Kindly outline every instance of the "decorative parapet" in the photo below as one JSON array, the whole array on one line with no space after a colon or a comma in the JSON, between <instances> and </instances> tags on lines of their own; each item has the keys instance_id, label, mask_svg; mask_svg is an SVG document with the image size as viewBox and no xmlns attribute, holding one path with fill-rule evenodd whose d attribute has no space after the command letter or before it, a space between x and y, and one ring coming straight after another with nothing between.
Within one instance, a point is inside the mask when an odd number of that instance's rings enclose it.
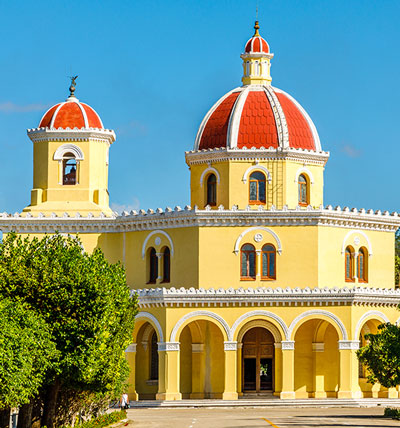
<instances>
[{"instance_id":1,"label":"decorative parapet","mask_svg":"<svg viewBox=\"0 0 400 428\"><path fill-rule=\"evenodd\" d=\"M380 230L394 232L400 227L400 217L397 212L377 211L336 206L330 206L315 208L311 206L304 208L299 206L293 210L285 206L281 209L271 206L268 210L261 206L254 210L251 206L239 210L236 205L229 209L225 209L222 205L216 210L207 207L203 210L187 205L182 209L179 205L173 209L168 207L164 210L160 208L127 212L125 210L120 216L116 213L108 217L103 212L96 217L90 213L84 216L79 213L72 215L65 213L61 215L40 213L36 215L29 213L18 213L12 214L0 213L0 229L6 232L14 230L20 233L50 233L55 231L75 233L92 233L123 232L191 227L241 227L261 225L266 227L279 226L326 226L370 230Z\"/></svg>"},{"instance_id":2,"label":"decorative parapet","mask_svg":"<svg viewBox=\"0 0 400 428\"><path fill-rule=\"evenodd\" d=\"M263 147L259 148L254 147L249 149L244 148L221 148L207 149L195 151L189 151L185 152L185 158L188 165L208 163L209 162L216 163L230 160L245 161L280 160L290 160L301 161L304 163L308 163L325 165L329 157L329 152L321 151L317 151L305 149L288 147L268 148Z\"/></svg>"},{"instance_id":3,"label":"decorative parapet","mask_svg":"<svg viewBox=\"0 0 400 428\"><path fill-rule=\"evenodd\" d=\"M292 288L288 287L284 288L243 288L215 289L173 288L164 288L131 290L139 297L139 307L144 308L149 307L196 306L225 306L229 305L250 306L283 306L287 305L304 306L335 305L359 305L382 306L397 306L400 302L400 290L383 288L354 287L334 288Z\"/></svg>"}]
</instances>

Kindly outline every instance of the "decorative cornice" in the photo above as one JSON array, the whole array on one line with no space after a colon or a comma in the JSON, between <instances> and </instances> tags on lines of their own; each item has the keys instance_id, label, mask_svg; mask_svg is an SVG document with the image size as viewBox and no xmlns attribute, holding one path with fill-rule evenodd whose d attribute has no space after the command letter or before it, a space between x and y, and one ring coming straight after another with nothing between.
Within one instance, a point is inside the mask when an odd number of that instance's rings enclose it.
<instances>
[{"instance_id":1,"label":"decorative cornice","mask_svg":"<svg viewBox=\"0 0 400 428\"><path fill-rule=\"evenodd\" d=\"M243 306L274 306L287 305L306 306L335 305L339 306L346 305L396 306L400 303L400 290L383 288L369 288L365 287L323 288L267 288L263 287L255 288L204 289L184 288L177 289L173 287L169 289L165 288L132 290L132 293L138 293L140 308L153 307L170 307L178 305L200 307L236 305Z\"/></svg>"},{"instance_id":2,"label":"decorative cornice","mask_svg":"<svg viewBox=\"0 0 400 428\"><path fill-rule=\"evenodd\" d=\"M180 349L180 342L158 342L158 351L179 351Z\"/></svg>"},{"instance_id":3,"label":"decorative cornice","mask_svg":"<svg viewBox=\"0 0 400 428\"><path fill-rule=\"evenodd\" d=\"M110 144L114 142L116 138L115 132L112 130L96 128L82 128L80 129L76 128L72 129L68 128L49 128L44 128L27 129L27 133L29 137L33 142L48 141L81 141L96 140L102 142L106 142Z\"/></svg>"},{"instance_id":4,"label":"decorative cornice","mask_svg":"<svg viewBox=\"0 0 400 428\"><path fill-rule=\"evenodd\" d=\"M158 207L156 210L123 212L121 216L108 217L103 212L97 217L90 213L84 218L79 212L72 216L65 213L63 215L38 213L35 218L31 213L14 214L0 213L0 228L5 232L12 230L21 233L50 233L55 231L75 233L92 233L123 232L191 227L227 227L262 226L323 226L370 230L380 230L394 232L400 227L400 215L396 212L385 212L344 207L321 206L315 209L310 206L303 208L298 206L294 209L290 209L286 206L279 210L273 206L267 210L262 205L254 209L249 206L244 209L239 209L235 206L230 209L226 209L221 205L216 211L209 208L200 211L197 207L192 208L188 205L183 208L177 206L173 209L168 207L164 210Z\"/></svg>"},{"instance_id":5,"label":"decorative cornice","mask_svg":"<svg viewBox=\"0 0 400 428\"><path fill-rule=\"evenodd\" d=\"M308 164L325 165L329 157L329 152L321 151L317 152L312 150L291 148L293 147L263 148L265 147L257 148L254 147L250 149L242 148L221 148L197 150L185 152L185 160L188 165L208 163L209 162L217 163L232 160L238 161L287 160L297 161Z\"/></svg>"},{"instance_id":6,"label":"decorative cornice","mask_svg":"<svg viewBox=\"0 0 400 428\"><path fill-rule=\"evenodd\" d=\"M341 350L358 350L359 348L359 341L357 340L339 340L338 343L338 349Z\"/></svg>"}]
</instances>

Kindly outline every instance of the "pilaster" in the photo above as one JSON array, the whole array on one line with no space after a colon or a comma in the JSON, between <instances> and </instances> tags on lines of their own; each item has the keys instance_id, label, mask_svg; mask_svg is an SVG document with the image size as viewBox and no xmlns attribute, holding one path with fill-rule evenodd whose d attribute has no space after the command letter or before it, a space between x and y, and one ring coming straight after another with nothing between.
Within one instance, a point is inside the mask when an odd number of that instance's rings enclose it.
<instances>
[{"instance_id":1,"label":"pilaster","mask_svg":"<svg viewBox=\"0 0 400 428\"><path fill-rule=\"evenodd\" d=\"M127 394L128 392L128 397L130 401L138 401L138 395L135 388L136 384L136 343L128 346L128 347L125 351L125 357L127 361L130 368L130 371L128 379L128 385L129 383Z\"/></svg>"},{"instance_id":2,"label":"pilaster","mask_svg":"<svg viewBox=\"0 0 400 428\"><path fill-rule=\"evenodd\" d=\"M224 341L225 367L224 390L222 398L224 400L238 400L237 385L237 341Z\"/></svg>"},{"instance_id":3,"label":"pilaster","mask_svg":"<svg viewBox=\"0 0 400 428\"><path fill-rule=\"evenodd\" d=\"M181 400L182 396L180 392L180 346L179 342L158 342L159 362L159 390L156 396L156 400Z\"/></svg>"},{"instance_id":4,"label":"pilaster","mask_svg":"<svg viewBox=\"0 0 400 428\"><path fill-rule=\"evenodd\" d=\"M359 364L356 352L359 348L359 341L343 340L339 340L340 370L340 377L339 390L337 394L337 398L362 398L362 393L359 384L358 374L359 368Z\"/></svg>"},{"instance_id":5,"label":"pilaster","mask_svg":"<svg viewBox=\"0 0 400 428\"><path fill-rule=\"evenodd\" d=\"M280 399L295 399L294 384L294 349L295 341L281 341L282 351L282 390L280 393Z\"/></svg>"}]
</instances>

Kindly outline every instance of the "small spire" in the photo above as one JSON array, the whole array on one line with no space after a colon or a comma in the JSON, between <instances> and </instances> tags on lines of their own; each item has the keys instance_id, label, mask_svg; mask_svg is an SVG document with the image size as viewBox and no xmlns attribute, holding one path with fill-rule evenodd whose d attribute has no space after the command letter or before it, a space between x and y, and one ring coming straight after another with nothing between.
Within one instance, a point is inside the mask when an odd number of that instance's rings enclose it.
<instances>
[{"instance_id":1,"label":"small spire","mask_svg":"<svg viewBox=\"0 0 400 428\"><path fill-rule=\"evenodd\" d=\"M254 22L256 23L255 24L254 26L255 32L253 37L258 36L260 36L259 32L259 28L260 28L258 20Z\"/></svg>"},{"instance_id":2,"label":"small spire","mask_svg":"<svg viewBox=\"0 0 400 428\"><path fill-rule=\"evenodd\" d=\"M70 97L75 97L74 92L75 92L76 84L76 80L78 77L78 75L74 76L70 76L71 82L69 89L70 93Z\"/></svg>"}]
</instances>

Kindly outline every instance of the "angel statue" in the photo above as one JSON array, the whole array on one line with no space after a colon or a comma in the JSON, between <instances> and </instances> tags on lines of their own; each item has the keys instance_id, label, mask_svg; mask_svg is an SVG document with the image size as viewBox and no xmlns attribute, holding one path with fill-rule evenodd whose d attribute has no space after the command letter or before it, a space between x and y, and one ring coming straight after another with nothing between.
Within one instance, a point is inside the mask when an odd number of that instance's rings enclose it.
<instances>
[{"instance_id":1,"label":"angel statue","mask_svg":"<svg viewBox=\"0 0 400 428\"><path fill-rule=\"evenodd\" d=\"M70 77L71 81L71 84L69 88L70 92L70 96L74 96L74 93L76 85L76 80L78 77L78 75L74 76L72 76Z\"/></svg>"}]
</instances>

